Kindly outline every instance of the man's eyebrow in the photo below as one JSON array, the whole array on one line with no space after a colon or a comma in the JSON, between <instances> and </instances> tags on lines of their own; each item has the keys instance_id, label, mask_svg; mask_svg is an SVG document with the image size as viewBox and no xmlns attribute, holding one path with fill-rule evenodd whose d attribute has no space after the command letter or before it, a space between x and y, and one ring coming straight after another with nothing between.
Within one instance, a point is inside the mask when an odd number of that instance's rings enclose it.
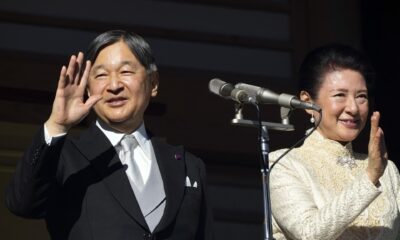
<instances>
[{"instance_id":1,"label":"man's eyebrow","mask_svg":"<svg viewBox=\"0 0 400 240\"><path fill-rule=\"evenodd\" d=\"M343 92L348 92L348 89L342 88L335 88L328 91L331 92L336 92L334 91Z\"/></svg>"},{"instance_id":2,"label":"man's eyebrow","mask_svg":"<svg viewBox=\"0 0 400 240\"><path fill-rule=\"evenodd\" d=\"M100 64L102 65L99 65L92 67L91 71L95 71L99 69L104 68L104 65Z\"/></svg>"},{"instance_id":3,"label":"man's eyebrow","mask_svg":"<svg viewBox=\"0 0 400 240\"><path fill-rule=\"evenodd\" d=\"M132 66L130 67L138 68L140 65L138 63L127 60L126 61L122 61L120 64L120 67L127 65Z\"/></svg>"},{"instance_id":4,"label":"man's eyebrow","mask_svg":"<svg viewBox=\"0 0 400 240\"><path fill-rule=\"evenodd\" d=\"M138 66L138 64L134 62L127 60L125 61L121 61L123 62L119 63L119 67L121 67L127 65L131 66L132 67L137 68ZM99 64L101 65L97 65L93 67L92 66L92 71L95 71L99 69L106 68L104 64Z\"/></svg>"},{"instance_id":5,"label":"man's eyebrow","mask_svg":"<svg viewBox=\"0 0 400 240\"><path fill-rule=\"evenodd\" d=\"M120 65L133 65L135 64L131 61L127 60L123 61L122 61Z\"/></svg>"}]
</instances>

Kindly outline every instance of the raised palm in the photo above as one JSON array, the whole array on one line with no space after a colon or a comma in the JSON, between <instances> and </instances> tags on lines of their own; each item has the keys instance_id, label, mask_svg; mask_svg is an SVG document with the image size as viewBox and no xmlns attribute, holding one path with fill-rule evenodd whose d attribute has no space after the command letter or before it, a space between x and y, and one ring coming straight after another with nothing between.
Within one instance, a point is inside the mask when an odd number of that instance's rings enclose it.
<instances>
[{"instance_id":1,"label":"raised palm","mask_svg":"<svg viewBox=\"0 0 400 240\"><path fill-rule=\"evenodd\" d=\"M387 165L388 157L387 149L386 149L383 130L379 127L380 113L378 112L374 112L371 118L371 125L370 138L368 148L368 155L369 155L367 171L370 179L374 184L378 184L380 178L383 174Z\"/></svg>"},{"instance_id":2,"label":"raised palm","mask_svg":"<svg viewBox=\"0 0 400 240\"><path fill-rule=\"evenodd\" d=\"M65 133L73 126L79 123L83 118L87 116L92 106L102 98L98 95L92 95L84 102L84 96L91 66L90 61L87 61L82 76L81 74L81 70L83 59L83 54L80 52L77 57L72 55L69 62L68 67L63 66L61 70L55 97L50 117L46 123L46 127L51 135L55 135Z\"/></svg>"}]
</instances>

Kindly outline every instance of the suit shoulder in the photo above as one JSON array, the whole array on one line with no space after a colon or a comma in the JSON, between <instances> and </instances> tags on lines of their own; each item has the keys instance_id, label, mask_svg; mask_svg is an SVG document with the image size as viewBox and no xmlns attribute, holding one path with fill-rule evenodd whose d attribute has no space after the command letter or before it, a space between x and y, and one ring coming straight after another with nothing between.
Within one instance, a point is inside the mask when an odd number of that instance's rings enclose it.
<instances>
[{"instance_id":1,"label":"suit shoulder","mask_svg":"<svg viewBox=\"0 0 400 240\"><path fill-rule=\"evenodd\" d=\"M172 144L168 142L165 138L157 137L152 137L151 139L153 146L153 147L158 148L168 149L168 151L177 152L183 154L179 156L179 157L184 159L187 165L199 166L203 167L204 163L202 159L191 152L183 145L181 144Z\"/></svg>"}]
</instances>

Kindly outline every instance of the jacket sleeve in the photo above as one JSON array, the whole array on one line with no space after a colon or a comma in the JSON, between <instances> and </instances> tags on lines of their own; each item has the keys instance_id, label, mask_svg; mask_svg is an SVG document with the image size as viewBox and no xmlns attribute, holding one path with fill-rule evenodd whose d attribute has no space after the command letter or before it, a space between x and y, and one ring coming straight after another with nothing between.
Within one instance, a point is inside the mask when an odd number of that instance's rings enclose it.
<instances>
[{"instance_id":1,"label":"jacket sleeve","mask_svg":"<svg viewBox=\"0 0 400 240\"><path fill-rule=\"evenodd\" d=\"M46 213L46 205L47 201L51 196L56 186L56 173L62 147L65 140L65 136L53 139L53 140L50 146L46 144L43 125L36 134L31 144L26 150L22 158L18 163L16 167L15 172L6 190L6 205L10 211L19 216L29 218L43 218Z\"/></svg>"},{"instance_id":2,"label":"jacket sleeve","mask_svg":"<svg viewBox=\"0 0 400 240\"><path fill-rule=\"evenodd\" d=\"M318 239L335 239L339 237L350 223L369 206L369 204L382 192L370 182L366 173L361 175L350 185L331 199L322 207L318 207L314 200L312 193L310 184L314 181L309 175L306 168L300 163L287 156L278 163L271 172L270 180L271 202L273 216L277 224L288 238L295 239L305 239L309 240ZM275 159L273 155L271 159Z\"/></svg>"}]
</instances>

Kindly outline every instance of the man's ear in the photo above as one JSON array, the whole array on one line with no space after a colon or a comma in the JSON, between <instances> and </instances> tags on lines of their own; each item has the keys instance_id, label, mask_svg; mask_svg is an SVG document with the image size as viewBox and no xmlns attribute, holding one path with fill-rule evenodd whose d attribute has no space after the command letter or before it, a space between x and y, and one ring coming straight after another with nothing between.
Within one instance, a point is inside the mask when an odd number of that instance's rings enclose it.
<instances>
[{"instance_id":1,"label":"man's ear","mask_svg":"<svg viewBox=\"0 0 400 240\"><path fill-rule=\"evenodd\" d=\"M313 103L314 102L312 98L308 92L303 90L300 93L300 100L304 101L305 102L309 102ZM313 114L313 110L306 109L308 110L304 110L309 114L311 115Z\"/></svg>"},{"instance_id":2,"label":"man's ear","mask_svg":"<svg viewBox=\"0 0 400 240\"><path fill-rule=\"evenodd\" d=\"M159 80L159 75L157 71L150 73L151 89L151 96L153 97L157 96L158 92Z\"/></svg>"}]
</instances>

